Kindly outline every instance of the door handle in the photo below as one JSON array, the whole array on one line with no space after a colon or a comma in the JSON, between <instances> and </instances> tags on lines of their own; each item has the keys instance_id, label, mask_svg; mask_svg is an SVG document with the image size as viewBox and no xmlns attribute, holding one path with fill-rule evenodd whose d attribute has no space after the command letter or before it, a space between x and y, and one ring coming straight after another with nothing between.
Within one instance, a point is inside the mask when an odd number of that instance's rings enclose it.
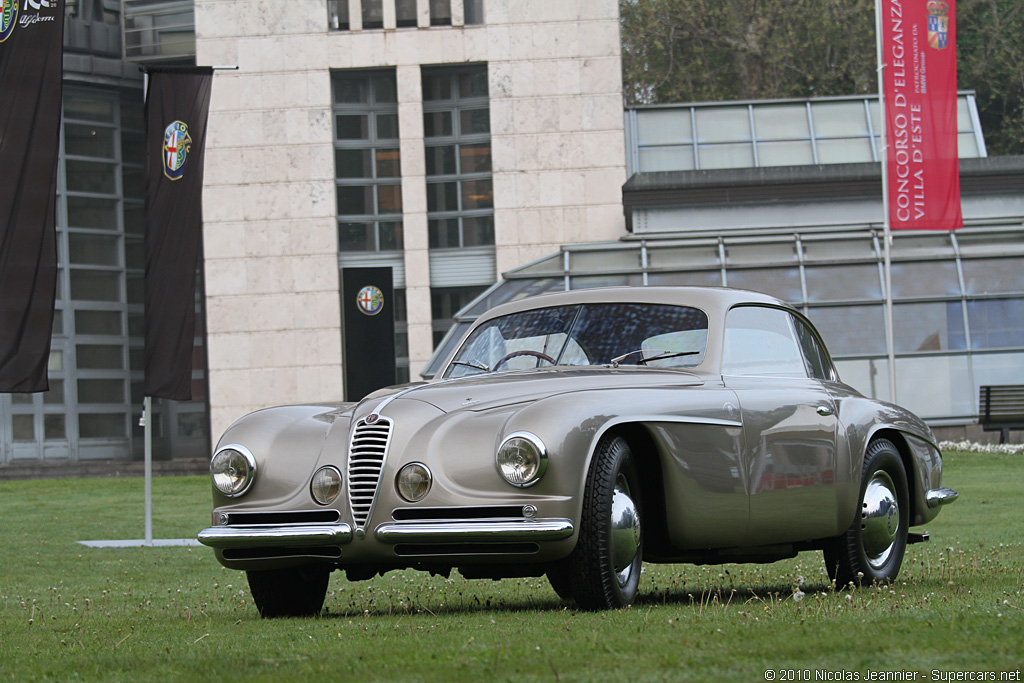
<instances>
[{"instance_id":1,"label":"door handle","mask_svg":"<svg viewBox=\"0 0 1024 683\"><path fill-rule=\"evenodd\" d=\"M829 416L833 415L833 411L830 407L826 406L818 406L815 411L821 416Z\"/></svg>"}]
</instances>

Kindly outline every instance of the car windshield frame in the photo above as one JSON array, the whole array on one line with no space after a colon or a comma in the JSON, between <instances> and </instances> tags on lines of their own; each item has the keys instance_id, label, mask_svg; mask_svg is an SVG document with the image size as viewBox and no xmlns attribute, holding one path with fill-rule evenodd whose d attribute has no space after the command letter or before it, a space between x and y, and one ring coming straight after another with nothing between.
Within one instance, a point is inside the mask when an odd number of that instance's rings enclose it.
<instances>
[{"instance_id":1,"label":"car windshield frame","mask_svg":"<svg viewBox=\"0 0 1024 683\"><path fill-rule=\"evenodd\" d=\"M666 303L597 302L567 304L529 309L490 319L475 327L462 343L443 373L443 377L454 378L485 373L559 366L581 367L632 366L683 369L693 369L703 362L707 349L709 317L705 311L694 306Z\"/></svg>"}]
</instances>

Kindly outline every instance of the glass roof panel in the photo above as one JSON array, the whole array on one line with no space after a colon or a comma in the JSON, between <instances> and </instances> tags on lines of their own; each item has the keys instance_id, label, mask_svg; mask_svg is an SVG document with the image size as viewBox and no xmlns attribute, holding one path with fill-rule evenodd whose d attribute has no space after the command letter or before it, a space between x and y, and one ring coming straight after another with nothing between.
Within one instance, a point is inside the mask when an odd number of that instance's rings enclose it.
<instances>
[{"instance_id":1,"label":"glass roof panel","mask_svg":"<svg viewBox=\"0 0 1024 683\"><path fill-rule=\"evenodd\" d=\"M851 100L853 101L811 102L811 108L815 134L819 138L867 137L869 133L863 100Z\"/></svg>"},{"instance_id":2,"label":"glass roof panel","mask_svg":"<svg viewBox=\"0 0 1024 683\"><path fill-rule=\"evenodd\" d=\"M690 109L685 107L675 108L637 111L637 139L640 146L688 143L692 142L692 129Z\"/></svg>"},{"instance_id":3,"label":"glass roof panel","mask_svg":"<svg viewBox=\"0 0 1024 683\"><path fill-rule=\"evenodd\" d=\"M664 146L639 149L639 164L641 172L678 171L695 170L694 149L692 145L679 145L677 146Z\"/></svg>"},{"instance_id":4,"label":"glass roof panel","mask_svg":"<svg viewBox=\"0 0 1024 683\"><path fill-rule=\"evenodd\" d=\"M696 110L696 124L698 143L723 143L748 141L752 139L750 124L750 114L747 106L718 106L716 107L701 107Z\"/></svg>"},{"instance_id":5,"label":"glass roof panel","mask_svg":"<svg viewBox=\"0 0 1024 683\"><path fill-rule=\"evenodd\" d=\"M642 268L641 252L640 247L634 248L623 248L611 250L587 251L569 251L570 272L591 272L596 271L627 272L636 271Z\"/></svg>"},{"instance_id":6,"label":"glass roof panel","mask_svg":"<svg viewBox=\"0 0 1024 683\"><path fill-rule=\"evenodd\" d=\"M726 259L727 265L760 264L775 263L783 265L798 262L795 239L791 238L783 241L768 241L741 243L726 241Z\"/></svg>"},{"instance_id":7,"label":"glass roof panel","mask_svg":"<svg viewBox=\"0 0 1024 683\"><path fill-rule=\"evenodd\" d=\"M739 144L725 144L703 145L698 147L699 164L702 170L728 168L746 168L754 166L753 146L749 143L741 143Z\"/></svg>"},{"instance_id":8,"label":"glass roof panel","mask_svg":"<svg viewBox=\"0 0 1024 683\"><path fill-rule=\"evenodd\" d=\"M708 244L707 242L684 246L665 247L661 248L649 245L648 250L648 263L650 269L684 269L706 267L721 267L717 243Z\"/></svg>"},{"instance_id":9,"label":"glass roof panel","mask_svg":"<svg viewBox=\"0 0 1024 683\"><path fill-rule=\"evenodd\" d=\"M757 144L758 167L805 165L811 165L815 162L812 146L809 140L803 141L761 142Z\"/></svg>"},{"instance_id":10,"label":"glass roof panel","mask_svg":"<svg viewBox=\"0 0 1024 683\"><path fill-rule=\"evenodd\" d=\"M805 140L811 137L806 105L802 103L767 105L754 105L753 110L755 137L759 140Z\"/></svg>"}]
</instances>

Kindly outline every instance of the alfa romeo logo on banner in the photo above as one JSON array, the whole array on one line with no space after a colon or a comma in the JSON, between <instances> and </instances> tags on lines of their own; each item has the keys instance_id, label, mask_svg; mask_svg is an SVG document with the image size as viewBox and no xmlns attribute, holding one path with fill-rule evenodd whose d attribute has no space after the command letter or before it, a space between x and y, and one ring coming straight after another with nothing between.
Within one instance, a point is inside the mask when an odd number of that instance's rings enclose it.
<instances>
[{"instance_id":1,"label":"alfa romeo logo on banner","mask_svg":"<svg viewBox=\"0 0 1024 683\"><path fill-rule=\"evenodd\" d=\"M181 121L174 121L165 129L163 146L164 156L164 175L172 181L180 179L184 173L184 167L193 141L189 133L187 124Z\"/></svg>"},{"instance_id":2,"label":"alfa romeo logo on banner","mask_svg":"<svg viewBox=\"0 0 1024 683\"><path fill-rule=\"evenodd\" d=\"M18 4L18 0L0 0L0 43L4 42L13 32L17 24Z\"/></svg>"},{"instance_id":3,"label":"alfa romeo logo on banner","mask_svg":"<svg viewBox=\"0 0 1024 683\"><path fill-rule=\"evenodd\" d=\"M359 310L366 315L373 316L381 312L384 306L384 297L382 291L376 286L368 285L359 290L356 299Z\"/></svg>"}]
</instances>

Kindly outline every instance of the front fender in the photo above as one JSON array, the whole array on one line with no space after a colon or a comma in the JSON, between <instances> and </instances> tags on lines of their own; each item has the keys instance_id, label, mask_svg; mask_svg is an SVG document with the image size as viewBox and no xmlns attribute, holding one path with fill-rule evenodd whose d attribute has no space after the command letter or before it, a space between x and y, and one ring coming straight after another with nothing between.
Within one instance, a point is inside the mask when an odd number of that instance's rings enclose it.
<instances>
[{"instance_id":1,"label":"front fender","mask_svg":"<svg viewBox=\"0 0 1024 683\"><path fill-rule=\"evenodd\" d=\"M599 441L607 434L621 427L638 425L655 432L661 425L673 433L688 433L690 425L711 426L717 432L738 432L740 425L735 406L735 394L724 388L699 385L645 388L629 388L613 391L587 391L547 398L524 407L511 416L505 425L504 434L527 430L536 435L547 445L549 456L548 472L537 488L573 496L571 519L578 520L581 513L589 468ZM673 455L660 450L652 455L661 459L666 486L675 479L670 475L682 466ZM711 458L720 457L716 451L701 456ZM694 463L697 472L704 471L703 463ZM731 404L734 412L728 412Z\"/></svg>"},{"instance_id":2,"label":"front fender","mask_svg":"<svg viewBox=\"0 0 1024 683\"><path fill-rule=\"evenodd\" d=\"M214 508L230 505L238 509L286 506L286 502L304 493L328 434L333 430L348 431L350 416L347 403L332 406L313 405L284 406L254 412L238 420L226 430L218 443L217 449L234 444L244 446L253 456L256 462L256 475L249 491L239 498L228 498L213 487ZM308 507L308 495L302 504Z\"/></svg>"}]
</instances>

